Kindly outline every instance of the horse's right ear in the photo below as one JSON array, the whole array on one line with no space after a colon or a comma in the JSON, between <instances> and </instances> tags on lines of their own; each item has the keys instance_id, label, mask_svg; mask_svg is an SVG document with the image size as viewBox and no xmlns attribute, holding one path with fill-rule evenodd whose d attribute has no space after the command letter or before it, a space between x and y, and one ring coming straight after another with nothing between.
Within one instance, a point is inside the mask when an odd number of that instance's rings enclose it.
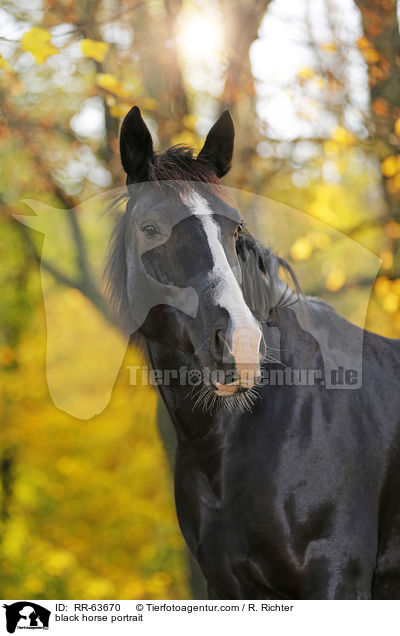
<instances>
[{"instance_id":1,"label":"horse's right ear","mask_svg":"<svg viewBox=\"0 0 400 636\"><path fill-rule=\"evenodd\" d=\"M149 131L141 115L140 110L137 106L134 106L125 117L121 127L120 138L120 149L121 161L125 171L128 176L128 182L140 182L147 181L149 169L149 165L154 155L152 139Z\"/></svg>"},{"instance_id":2,"label":"horse's right ear","mask_svg":"<svg viewBox=\"0 0 400 636\"><path fill-rule=\"evenodd\" d=\"M211 129L208 134L204 146L198 155L197 159L207 162L213 170L218 178L222 177L230 170L233 152L235 131L233 121L229 111L225 110Z\"/></svg>"}]
</instances>

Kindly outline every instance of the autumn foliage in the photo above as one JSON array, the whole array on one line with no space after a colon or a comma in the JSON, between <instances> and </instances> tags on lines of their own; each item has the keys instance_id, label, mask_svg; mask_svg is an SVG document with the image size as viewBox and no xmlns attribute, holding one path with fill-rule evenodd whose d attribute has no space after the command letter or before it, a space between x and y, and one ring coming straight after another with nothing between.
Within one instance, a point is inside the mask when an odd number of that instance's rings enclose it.
<instances>
[{"instance_id":1,"label":"autumn foliage","mask_svg":"<svg viewBox=\"0 0 400 636\"><path fill-rule=\"evenodd\" d=\"M237 127L234 165L227 184L270 200L268 220L243 193L244 213L252 230L294 266L305 292L320 295L351 320L389 337L400 337L400 40L395 1L347 0L352 19L333 9L331 0L320 0L320 18L310 14L307 0L291 3L275 0L189 2L148 0L141 2L46 0L35 12L6 2L0 12L0 140L2 156L0 179L0 252L2 256L0 318L0 595L4 598L184 598L204 594L196 571L190 566L175 514L171 468L174 440L173 426L157 417L157 394L151 387L130 385L126 366L137 363L141 354L135 347L126 354L108 406L102 413L86 421L75 418L55 407L46 382L46 325L39 265L48 277L48 300L61 331L59 358L67 358L78 338L91 344L88 325L111 325L101 296L100 285L87 260L88 249L97 249L98 236L85 237L77 205L99 193L124 184L118 151L118 133L121 120L133 104L139 105L160 148L183 142L198 149L209 126L223 108L230 108ZM34 199L71 212L64 232L56 233L50 252L42 255L43 235L13 220L12 214L29 214L21 199ZM267 82L261 74L268 65L260 47L277 24L292 48L296 33L301 33L308 52L285 77L286 60L276 56ZM80 385L103 365L88 353L75 378ZM75 331L83 311L91 318ZM381 260L375 284L374 255ZM277 96L282 102L274 111L270 104ZM65 253L66 236L74 248Z\"/></svg>"}]
</instances>

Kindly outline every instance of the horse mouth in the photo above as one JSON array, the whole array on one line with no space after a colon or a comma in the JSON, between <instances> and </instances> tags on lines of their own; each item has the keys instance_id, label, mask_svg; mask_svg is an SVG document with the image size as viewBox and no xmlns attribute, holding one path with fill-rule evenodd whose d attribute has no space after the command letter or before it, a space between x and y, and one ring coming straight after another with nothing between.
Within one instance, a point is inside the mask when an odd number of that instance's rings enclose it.
<instances>
[{"instance_id":1,"label":"horse mouth","mask_svg":"<svg viewBox=\"0 0 400 636\"><path fill-rule=\"evenodd\" d=\"M223 384L216 382L214 391L217 396L222 397L232 397L238 393L244 393L256 385L258 381L258 378L252 378L254 379L244 381L238 380L228 384Z\"/></svg>"},{"instance_id":2,"label":"horse mouth","mask_svg":"<svg viewBox=\"0 0 400 636\"><path fill-rule=\"evenodd\" d=\"M204 412L211 412L215 409L225 408L232 413L237 410L251 412L256 402L260 396L255 386L260 382L261 376L256 375L249 379L245 379L237 380L228 384L223 384L219 382L215 382L215 384L206 384L199 390L193 406L193 411L200 406Z\"/></svg>"}]
</instances>

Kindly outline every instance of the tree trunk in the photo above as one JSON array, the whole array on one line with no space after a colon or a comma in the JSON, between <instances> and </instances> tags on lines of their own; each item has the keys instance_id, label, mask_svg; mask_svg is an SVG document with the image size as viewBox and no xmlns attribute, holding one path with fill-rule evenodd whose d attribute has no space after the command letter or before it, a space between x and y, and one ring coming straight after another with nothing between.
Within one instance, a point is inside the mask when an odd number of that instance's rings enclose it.
<instances>
[{"instance_id":1,"label":"tree trunk","mask_svg":"<svg viewBox=\"0 0 400 636\"><path fill-rule=\"evenodd\" d=\"M259 27L271 0L258 0L251 2L220 0L224 21L225 41L227 50L228 62L225 83L221 99L222 108L228 108L231 112L236 124L237 132L235 146L236 161L232 170L231 181L237 187L249 185L249 179L256 183L255 165L258 157L257 146L261 138L257 123L256 106L256 95L250 60L250 49L252 44L257 38Z\"/></svg>"},{"instance_id":2,"label":"tree trunk","mask_svg":"<svg viewBox=\"0 0 400 636\"><path fill-rule=\"evenodd\" d=\"M371 101L371 118L372 126L371 135L378 158L382 164L382 176L384 193L387 204L387 219L400 222L400 171L397 171L396 159L391 160L390 157L399 159L400 147L400 132L399 127L396 123L400 117L400 38L397 11L397 0L354 0L361 14L364 36L358 43L368 66L368 76ZM393 274L400 275L400 260L397 254L397 261L394 265ZM395 245L391 245L395 253Z\"/></svg>"}]
</instances>

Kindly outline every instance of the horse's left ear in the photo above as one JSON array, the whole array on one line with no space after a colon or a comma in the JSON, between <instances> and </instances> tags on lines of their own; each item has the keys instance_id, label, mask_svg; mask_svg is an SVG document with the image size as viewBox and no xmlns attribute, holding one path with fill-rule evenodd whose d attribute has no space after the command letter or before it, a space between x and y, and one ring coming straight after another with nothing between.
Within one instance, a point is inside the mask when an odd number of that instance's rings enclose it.
<instances>
[{"instance_id":1,"label":"horse's left ear","mask_svg":"<svg viewBox=\"0 0 400 636\"><path fill-rule=\"evenodd\" d=\"M229 111L225 110L211 129L208 134L204 145L197 158L210 164L218 178L222 177L230 170L233 151L235 133L233 121Z\"/></svg>"}]
</instances>

